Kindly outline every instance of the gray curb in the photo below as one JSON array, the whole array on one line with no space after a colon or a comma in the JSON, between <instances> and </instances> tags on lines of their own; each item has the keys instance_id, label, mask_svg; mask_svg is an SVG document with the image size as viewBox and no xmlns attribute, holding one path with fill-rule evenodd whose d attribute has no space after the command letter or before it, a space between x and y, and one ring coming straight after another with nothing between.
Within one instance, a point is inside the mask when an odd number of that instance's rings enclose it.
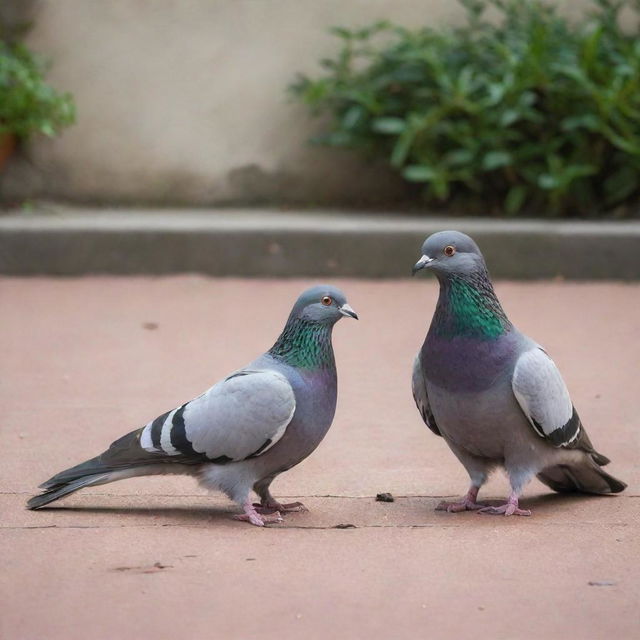
<instances>
[{"instance_id":1,"label":"gray curb","mask_svg":"<svg viewBox=\"0 0 640 640\"><path fill-rule=\"evenodd\" d=\"M391 214L286 213L264 210L154 211L57 208L47 215L0 215L0 273L8 275L157 274L196 272L219 276L284 277L302 276L323 277L339 276L371 278L408 277L424 237L436 231L453 227L472 235L483 250L493 276L501 278L640 279L640 222L553 222L529 220L505 221L478 219L413 217Z\"/></svg>"}]
</instances>

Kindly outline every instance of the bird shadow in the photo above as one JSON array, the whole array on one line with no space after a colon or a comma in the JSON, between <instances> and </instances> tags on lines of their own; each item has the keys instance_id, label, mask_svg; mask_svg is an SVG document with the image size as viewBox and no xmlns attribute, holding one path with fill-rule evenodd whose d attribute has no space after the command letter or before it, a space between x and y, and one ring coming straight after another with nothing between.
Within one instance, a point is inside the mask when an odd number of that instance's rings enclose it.
<instances>
[{"instance_id":1,"label":"bird shadow","mask_svg":"<svg viewBox=\"0 0 640 640\"><path fill-rule=\"evenodd\" d=\"M84 515L105 516L105 521L101 518L99 522L93 521L86 524L77 521L73 526L84 527L103 526L106 519L116 516L136 521L125 526L181 526L204 527L213 525L222 526L234 526L238 524L232 517L240 511L233 504L227 505L168 505L136 506L130 505L116 506L84 505L43 507L41 511L79 516ZM570 509L575 510L586 503L603 499L611 499L615 496L603 496L574 493L550 493L530 496L522 499L520 507L532 510L536 516L550 516ZM504 499L490 497L480 501L487 506L498 506L504 504ZM379 524L390 525L387 519L379 523L369 522L368 526ZM412 502L422 502L414 498L408 498ZM331 519L330 508L325 514ZM114 525L110 521L109 526L123 526ZM418 517L415 513L411 520ZM424 518L422 513L419 519Z\"/></svg>"},{"instance_id":2,"label":"bird shadow","mask_svg":"<svg viewBox=\"0 0 640 640\"><path fill-rule=\"evenodd\" d=\"M571 505L586 504L584 503L606 499L615 499L614 495L596 495L577 492L559 492L557 493L548 493L522 497L520 501L520 507L525 508L536 509L536 512L550 511L557 508L563 509ZM505 500L496 498L480 499L480 502L489 506L499 506L504 504Z\"/></svg>"},{"instance_id":3,"label":"bird shadow","mask_svg":"<svg viewBox=\"0 0 640 640\"><path fill-rule=\"evenodd\" d=\"M39 509L40 511L57 512L63 512L69 514L86 514L116 516L121 516L129 518L139 517L156 520L160 518L166 521L159 526L194 525L229 522L233 520L233 515L239 512L231 507L209 506L193 506L158 506L148 507L126 506L59 506Z\"/></svg>"}]
</instances>

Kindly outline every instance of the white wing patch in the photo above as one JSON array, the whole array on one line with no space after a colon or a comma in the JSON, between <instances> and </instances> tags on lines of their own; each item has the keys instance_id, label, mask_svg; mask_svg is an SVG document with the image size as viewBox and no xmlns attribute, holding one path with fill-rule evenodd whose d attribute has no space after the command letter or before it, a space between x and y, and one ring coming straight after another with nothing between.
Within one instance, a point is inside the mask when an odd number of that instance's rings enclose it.
<instances>
[{"instance_id":1,"label":"white wing patch","mask_svg":"<svg viewBox=\"0 0 640 640\"><path fill-rule=\"evenodd\" d=\"M169 456L179 455L180 453L173 445L171 441L171 437L172 421L177 410L178 409L174 409L167 416L162 426L160 443L163 451Z\"/></svg>"},{"instance_id":2,"label":"white wing patch","mask_svg":"<svg viewBox=\"0 0 640 640\"><path fill-rule=\"evenodd\" d=\"M177 408L148 423L143 429L140 436L140 446L148 452L157 453L163 453L170 456L180 455L180 452L172 445L171 438L172 421L177 410ZM157 431L155 443L153 434L155 425Z\"/></svg>"},{"instance_id":3,"label":"white wing patch","mask_svg":"<svg viewBox=\"0 0 640 640\"><path fill-rule=\"evenodd\" d=\"M153 444L151 436L151 424L153 423L148 423L144 428L141 434L140 439L140 443L141 447L147 451L152 452L158 451Z\"/></svg>"},{"instance_id":4,"label":"white wing patch","mask_svg":"<svg viewBox=\"0 0 640 640\"><path fill-rule=\"evenodd\" d=\"M555 445L567 445L579 435L580 423L574 410L567 388L555 363L541 348L537 347L522 354L516 364L512 381L512 388L515 396L526 417L540 437L549 438Z\"/></svg>"}]
</instances>

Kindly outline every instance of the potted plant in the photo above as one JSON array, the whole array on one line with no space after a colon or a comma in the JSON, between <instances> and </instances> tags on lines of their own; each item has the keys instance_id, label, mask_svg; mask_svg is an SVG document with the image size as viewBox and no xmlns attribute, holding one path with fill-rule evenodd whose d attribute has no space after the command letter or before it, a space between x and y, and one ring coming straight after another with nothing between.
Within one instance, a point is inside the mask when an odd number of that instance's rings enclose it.
<instances>
[{"instance_id":1,"label":"potted plant","mask_svg":"<svg viewBox=\"0 0 640 640\"><path fill-rule=\"evenodd\" d=\"M0 170L12 152L18 140L27 139L34 134L40 133L49 136L54 136L63 128L73 123L75 119L75 108L72 96L68 93L59 93L44 81L47 65L44 60L21 43L16 43L3 40L0 44Z\"/></svg>"}]
</instances>

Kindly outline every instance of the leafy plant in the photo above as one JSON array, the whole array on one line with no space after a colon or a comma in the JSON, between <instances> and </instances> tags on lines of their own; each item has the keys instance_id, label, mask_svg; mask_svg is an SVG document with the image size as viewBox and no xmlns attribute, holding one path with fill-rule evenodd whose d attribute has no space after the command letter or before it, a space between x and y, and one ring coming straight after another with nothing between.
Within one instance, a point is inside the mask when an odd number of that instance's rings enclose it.
<instances>
[{"instance_id":1,"label":"leafy plant","mask_svg":"<svg viewBox=\"0 0 640 640\"><path fill-rule=\"evenodd\" d=\"M63 128L73 123L75 119L75 109L72 97L67 93L59 93L44 81L46 65L42 58L33 53L23 44L0 41L0 133L12 133L21 138L27 138L36 132L52 137Z\"/></svg>"},{"instance_id":2,"label":"leafy plant","mask_svg":"<svg viewBox=\"0 0 640 640\"><path fill-rule=\"evenodd\" d=\"M409 29L384 22L361 29L332 28L342 45L336 57L323 60L324 74L316 78L300 74L289 90L317 114L331 115L324 132L314 140L322 144L363 150L372 156L383 157L408 181L424 184L426 198L431 202L481 205L484 212L529 213L548 215L600 215L614 208L617 215L628 215L640 196L640 27L640 0L595 0L583 18L575 23L557 13L554 7L539 0L459 0L466 10L466 23L459 27ZM632 11L635 24L632 29L620 29L620 11ZM497 20L484 18L488 8L498 14Z\"/></svg>"}]
</instances>

